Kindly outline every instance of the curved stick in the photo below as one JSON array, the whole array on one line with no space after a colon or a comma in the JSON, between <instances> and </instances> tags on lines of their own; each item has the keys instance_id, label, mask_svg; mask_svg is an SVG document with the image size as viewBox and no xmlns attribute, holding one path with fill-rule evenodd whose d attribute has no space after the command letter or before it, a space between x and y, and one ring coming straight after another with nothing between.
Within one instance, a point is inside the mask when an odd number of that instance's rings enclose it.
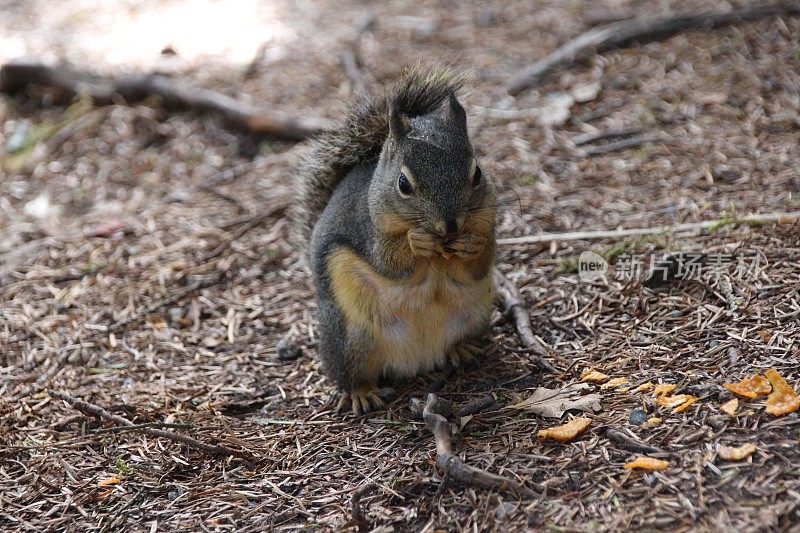
<instances>
[{"instance_id":1,"label":"curved stick","mask_svg":"<svg viewBox=\"0 0 800 533\"><path fill-rule=\"evenodd\" d=\"M433 393L429 393L422 415L425 424L434 436L436 448L436 464L448 477L465 485L510 493L521 498L531 498L537 494L519 482L513 479L488 472L479 468L468 465L453 452L450 431L450 426L446 416L452 413L452 407L449 402L441 399Z\"/></svg>"},{"instance_id":2,"label":"curved stick","mask_svg":"<svg viewBox=\"0 0 800 533\"><path fill-rule=\"evenodd\" d=\"M533 332L527 310L515 285L501 272L496 267L493 272L495 288L498 299L502 302L505 312L513 318L520 339L524 347L530 349L535 355L530 356L531 361L542 370L553 373L557 372L556 368L544 358L550 355L548 351L536 337Z\"/></svg>"}]
</instances>

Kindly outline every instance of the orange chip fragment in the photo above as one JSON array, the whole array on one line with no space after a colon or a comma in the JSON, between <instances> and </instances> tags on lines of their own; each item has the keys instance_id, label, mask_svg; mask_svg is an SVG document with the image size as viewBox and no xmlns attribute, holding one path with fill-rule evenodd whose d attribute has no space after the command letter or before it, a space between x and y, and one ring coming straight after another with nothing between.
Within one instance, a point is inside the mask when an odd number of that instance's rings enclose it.
<instances>
[{"instance_id":1,"label":"orange chip fragment","mask_svg":"<svg viewBox=\"0 0 800 533\"><path fill-rule=\"evenodd\" d=\"M99 487L105 487L107 486L120 484L122 480L116 477L110 477L100 481L98 484Z\"/></svg>"},{"instance_id":2,"label":"orange chip fragment","mask_svg":"<svg viewBox=\"0 0 800 533\"><path fill-rule=\"evenodd\" d=\"M635 392L647 392L651 390L654 386L652 382L649 381L642 384L635 388Z\"/></svg>"},{"instance_id":3,"label":"orange chip fragment","mask_svg":"<svg viewBox=\"0 0 800 533\"><path fill-rule=\"evenodd\" d=\"M581 376L581 382L602 383L608 380L609 376L592 368L584 370Z\"/></svg>"},{"instance_id":4,"label":"orange chip fragment","mask_svg":"<svg viewBox=\"0 0 800 533\"><path fill-rule=\"evenodd\" d=\"M800 409L800 397L797 393L780 375L775 369L770 369L765 374L772 387L772 392L769 396L766 403L766 409L768 413L777 416L781 416L791 413Z\"/></svg>"},{"instance_id":5,"label":"orange chip fragment","mask_svg":"<svg viewBox=\"0 0 800 533\"><path fill-rule=\"evenodd\" d=\"M537 434L539 438L556 440L557 442L564 443L569 442L587 430L591 423L591 419L584 417L578 417L565 424L558 426L541 430Z\"/></svg>"},{"instance_id":6,"label":"orange chip fragment","mask_svg":"<svg viewBox=\"0 0 800 533\"><path fill-rule=\"evenodd\" d=\"M677 408L681 407L688 402L695 403L698 399L692 395L686 394L677 394L679 395L663 396L657 397L656 404L663 407L673 408Z\"/></svg>"},{"instance_id":7,"label":"orange chip fragment","mask_svg":"<svg viewBox=\"0 0 800 533\"><path fill-rule=\"evenodd\" d=\"M624 468L629 470L636 469L656 471L667 469L669 465L668 461L656 459L651 457L643 456L638 456L636 459L624 465Z\"/></svg>"},{"instance_id":8,"label":"orange chip fragment","mask_svg":"<svg viewBox=\"0 0 800 533\"><path fill-rule=\"evenodd\" d=\"M664 396L669 394L674 391L677 386L674 384L658 384L655 388L653 393L655 397Z\"/></svg>"},{"instance_id":9,"label":"orange chip fragment","mask_svg":"<svg viewBox=\"0 0 800 533\"><path fill-rule=\"evenodd\" d=\"M720 407L720 410L731 416L734 416L738 408L739 401L736 397L726 402Z\"/></svg>"},{"instance_id":10,"label":"orange chip fragment","mask_svg":"<svg viewBox=\"0 0 800 533\"><path fill-rule=\"evenodd\" d=\"M663 419L658 417L652 417L648 419L646 423L648 427L655 427L661 425L663 421Z\"/></svg>"},{"instance_id":11,"label":"orange chip fragment","mask_svg":"<svg viewBox=\"0 0 800 533\"><path fill-rule=\"evenodd\" d=\"M758 375L758 374L737 383L727 384L722 384L725 388L738 395L746 398L753 399L770 393L772 389L769 381L762 375Z\"/></svg>"},{"instance_id":12,"label":"orange chip fragment","mask_svg":"<svg viewBox=\"0 0 800 533\"><path fill-rule=\"evenodd\" d=\"M613 389L625 384L628 383L628 379L623 377L617 377L619 378L614 378L606 382L605 384L601 385L601 389Z\"/></svg>"},{"instance_id":13,"label":"orange chip fragment","mask_svg":"<svg viewBox=\"0 0 800 533\"><path fill-rule=\"evenodd\" d=\"M723 445L718 445L718 454L722 459L732 461L739 461L750 457L757 449L756 445L751 443L747 443L737 447L730 447Z\"/></svg>"},{"instance_id":14,"label":"orange chip fragment","mask_svg":"<svg viewBox=\"0 0 800 533\"><path fill-rule=\"evenodd\" d=\"M699 398L689 395L681 395L684 396L689 396L685 401L674 409L675 413L680 413L684 412L699 401Z\"/></svg>"}]
</instances>

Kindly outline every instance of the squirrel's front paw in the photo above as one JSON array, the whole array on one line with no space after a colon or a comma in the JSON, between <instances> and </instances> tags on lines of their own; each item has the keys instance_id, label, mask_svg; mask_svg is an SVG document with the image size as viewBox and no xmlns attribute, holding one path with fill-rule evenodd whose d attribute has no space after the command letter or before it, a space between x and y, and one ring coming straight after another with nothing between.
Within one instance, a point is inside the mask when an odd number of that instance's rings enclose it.
<instances>
[{"instance_id":1,"label":"squirrel's front paw","mask_svg":"<svg viewBox=\"0 0 800 533\"><path fill-rule=\"evenodd\" d=\"M430 257L443 252L442 245L437 237L418 228L408 230L407 237L413 255L420 257Z\"/></svg>"},{"instance_id":2,"label":"squirrel's front paw","mask_svg":"<svg viewBox=\"0 0 800 533\"><path fill-rule=\"evenodd\" d=\"M342 392L341 396L337 404L336 411L341 412L347 409L348 404L353 414L360 415L385 406L384 402L380 395L392 394L392 389L380 389L374 385L362 385L349 392Z\"/></svg>"},{"instance_id":3,"label":"squirrel's front paw","mask_svg":"<svg viewBox=\"0 0 800 533\"><path fill-rule=\"evenodd\" d=\"M485 236L470 234L464 234L446 245L446 251L466 260L473 259L479 256L485 248L488 240Z\"/></svg>"}]
</instances>

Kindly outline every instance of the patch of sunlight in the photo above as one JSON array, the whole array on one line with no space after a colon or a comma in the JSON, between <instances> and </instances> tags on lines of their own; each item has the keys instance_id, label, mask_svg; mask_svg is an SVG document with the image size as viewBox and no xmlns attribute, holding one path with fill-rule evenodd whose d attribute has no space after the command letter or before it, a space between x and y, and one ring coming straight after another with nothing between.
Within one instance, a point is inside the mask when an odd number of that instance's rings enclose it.
<instances>
[{"instance_id":1,"label":"patch of sunlight","mask_svg":"<svg viewBox=\"0 0 800 533\"><path fill-rule=\"evenodd\" d=\"M53 10L51 2L32 2L28 6L28 28L0 25L0 39L4 44L0 53L0 62L20 56L37 57L59 55L60 50L69 59L87 61L113 66L148 67L157 62L162 51L169 46L185 61L191 64L214 58L233 65L249 63L263 44L274 45L267 50L267 59L276 59L284 53L281 46L295 35L281 20L281 2L250 0L223 1L217 0L184 0L137 2L99 2L87 0L59 1L59 10Z\"/></svg>"}]
</instances>

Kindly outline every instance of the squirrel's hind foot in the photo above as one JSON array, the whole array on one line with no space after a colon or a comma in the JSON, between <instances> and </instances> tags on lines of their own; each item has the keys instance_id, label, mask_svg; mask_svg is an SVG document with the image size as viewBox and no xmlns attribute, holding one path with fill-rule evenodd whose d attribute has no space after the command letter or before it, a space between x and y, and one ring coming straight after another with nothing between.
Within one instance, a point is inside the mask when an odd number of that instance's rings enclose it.
<instances>
[{"instance_id":1,"label":"squirrel's hind foot","mask_svg":"<svg viewBox=\"0 0 800 533\"><path fill-rule=\"evenodd\" d=\"M375 385L366 385L355 388L357 389L347 392L342 392L336 407L337 414L349 407L352 413L358 416L374 410L382 408L386 405L383 398L394 393L393 389L380 389Z\"/></svg>"},{"instance_id":2,"label":"squirrel's hind foot","mask_svg":"<svg viewBox=\"0 0 800 533\"><path fill-rule=\"evenodd\" d=\"M476 356L483 352L482 346L477 341L469 340L458 342L449 352L447 356L451 365L455 368L466 366L471 363L476 359Z\"/></svg>"}]
</instances>

